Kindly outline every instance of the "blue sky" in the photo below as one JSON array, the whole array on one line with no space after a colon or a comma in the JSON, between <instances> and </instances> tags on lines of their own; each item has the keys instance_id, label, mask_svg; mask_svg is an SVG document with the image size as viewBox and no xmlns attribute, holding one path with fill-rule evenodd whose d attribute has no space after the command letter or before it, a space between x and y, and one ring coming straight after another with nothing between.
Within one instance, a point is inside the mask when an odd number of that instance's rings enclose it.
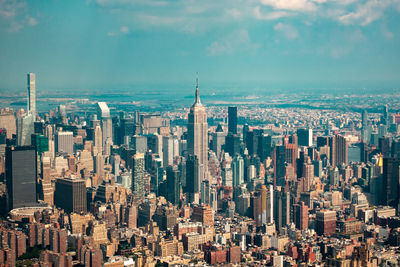
<instances>
[{"instance_id":1,"label":"blue sky","mask_svg":"<svg viewBox=\"0 0 400 267\"><path fill-rule=\"evenodd\" d=\"M400 0L192 0L29 0L0 0L0 88L25 89L27 71L36 73L38 86L45 89L89 88L125 88L144 85L194 85L195 72L199 72L201 83L206 86L213 86L286 87L299 88L338 87L358 88L367 87L398 87L400 83Z\"/></svg>"}]
</instances>

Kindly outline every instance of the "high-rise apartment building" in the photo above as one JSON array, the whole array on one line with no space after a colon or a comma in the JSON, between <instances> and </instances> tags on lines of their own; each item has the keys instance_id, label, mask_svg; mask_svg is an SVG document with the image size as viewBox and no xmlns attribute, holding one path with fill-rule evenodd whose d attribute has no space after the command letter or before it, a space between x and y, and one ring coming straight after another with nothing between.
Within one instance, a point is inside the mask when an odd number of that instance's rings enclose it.
<instances>
[{"instance_id":1,"label":"high-rise apartment building","mask_svg":"<svg viewBox=\"0 0 400 267\"><path fill-rule=\"evenodd\" d=\"M32 114L35 119L36 115L36 87L35 74L33 73L29 73L27 74L28 96L28 101L27 105L28 113Z\"/></svg>"},{"instance_id":2,"label":"high-rise apartment building","mask_svg":"<svg viewBox=\"0 0 400 267\"><path fill-rule=\"evenodd\" d=\"M7 200L9 210L17 208L31 206L37 204L37 194L36 190L37 176L37 160L35 147L31 146L21 146L17 147L11 146L6 148L6 158L5 162L6 172Z\"/></svg>"},{"instance_id":3,"label":"high-rise apartment building","mask_svg":"<svg viewBox=\"0 0 400 267\"><path fill-rule=\"evenodd\" d=\"M144 154L142 153L138 153L133 156L132 175L132 192L139 198L141 198L145 196L145 163Z\"/></svg>"}]
</instances>

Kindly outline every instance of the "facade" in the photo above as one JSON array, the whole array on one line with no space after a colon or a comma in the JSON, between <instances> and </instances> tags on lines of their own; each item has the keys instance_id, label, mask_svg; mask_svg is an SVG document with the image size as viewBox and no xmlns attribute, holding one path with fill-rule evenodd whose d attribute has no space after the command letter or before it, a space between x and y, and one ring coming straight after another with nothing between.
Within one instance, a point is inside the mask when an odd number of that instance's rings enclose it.
<instances>
[{"instance_id":1,"label":"facade","mask_svg":"<svg viewBox=\"0 0 400 267\"><path fill-rule=\"evenodd\" d=\"M54 204L58 207L62 208L67 212L76 212L74 213L86 212L87 208L87 203L86 188L85 181L81 179L75 178L61 178L56 180L55 187L54 200Z\"/></svg>"},{"instance_id":2,"label":"facade","mask_svg":"<svg viewBox=\"0 0 400 267\"><path fill-rule=\"evenodd\" d=\"M298 129L297 131L298 141L298 145L301 146L305 146L309 147L313 145L313 133L312 129Z\"/></svg>"},{"instance_id":3,"label":"facade","mask_svg":"<svg viewBox=\"0 0 400 267\"><path fill-rule=\"evenodd\" d=\"M70 155L74 153L74 147L73 132L57 132L55 136L55 148L56 152L63 153L63 152L66 153L70 154Z\"/></svg>"},{"instance_id":4,"label":"facade","mask_svg":"<svg viewBox=\"0 0 400 267\"><path fill-rule=\"evenodd\" d=\"M144 154L142 153L138 153L133 156L132 175L132 191L137 197L141 198L145 196L145 165Z\"/></svg>"},{"instance_id":5,"label":"facade","mask_svg":"<svg viewBox=\"0 0 400 267\"><path fill-rule=\"evenodd\" d=\"M198 82L196 83L195 102L191 107L188 116L188 140L187 144L188 148L188 154L197 156L198 160L199 176L200 183L206 178L208 171L208 131L207 116L205 106L201 102L199 93Z\"/></svg>"},{"instance_id":6,"label":"facade","mask_svg":"<svg viewBox=\"0 0 400 267\"><path fill-rule=\"evenodd\" d=\"M233 134L237 134L237 107L228 107L228 132Z\"/></svg>"},{"instance_id":7,"label":"facade","mask_svg":"<svg viewBox=\"0 0 400 267\"><path fill-rule=\"evenodd\" d=\"M100 120L101 124L102 132L102 140L103 146L105 146L107 140L113 140L113 137L112 132L113 134L112 125L112 121L109 108L106 102L98 102L97 105L97 115Z\"/></svg>"},{"instance_id":8,"label":"facade","mask_svg":"<svg viewBox=\"0 0 400 267\"><path fill-rule=\"evenodd\" d=\"M329 236L335 233L336 231L336 212L331 210L324 210L322 211L318 211L316 214L316 231L318 235L324 235Z\"/></svg>"},{"instance_id":9,"label":"facade","mask_svg":"<svg viewBox=\"0 0 400 267\"><path fill-rule=\"evenodd\" d=\"M32 114L28 113L23 115L16 120L17 127L16 125L17 145L19 146L26 146L31 145L31 135L34 134L34 122L35 118Z\"/></svg>"},{"instance_id":10,"label":"facade","mask_svg":"<svg viewBox=\"0 0 400 267\"><path fill-rule=\"evenodd\" d=\"M27 105L28 109L28 113L32 114L35 119L36 115L36 83L35 74L33 73L29 73L27 74L28 96L28 101Z\"/></svg>"},{"instance_id":11,"label":"facade","mask_svg":"<svg viewBox=\"0 0 400 267\"><path fill-rule=\"evenodd\" d=\"M11 146L6 148L6 160L5 164L6 168L6 177L7 195L8 209L11 210L17 208L33 206L37 204L37 197L36 186L37 180L37 160L35 147L31 146L27 146L17 147Z\"/></svg>"}]
</instances>

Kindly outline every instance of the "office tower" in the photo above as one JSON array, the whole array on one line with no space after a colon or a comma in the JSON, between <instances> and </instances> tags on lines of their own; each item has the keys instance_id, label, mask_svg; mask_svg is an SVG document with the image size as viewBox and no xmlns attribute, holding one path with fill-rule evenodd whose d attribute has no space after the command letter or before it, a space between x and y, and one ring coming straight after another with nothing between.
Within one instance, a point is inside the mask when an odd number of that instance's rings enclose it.
<instances>
[{"instance_id":1,"label":"office tower","mask_svg":"<svg viewBox=\"0 0 400 267\"><path fill-rule=\"evenodd\" d=\"M166 135L170 133L170 123L169 119L163 118L162 118L160 114L140 114L139 118L140 130L139 128L140 133L144 135L157 133L162 135ZM138 134L138 132L135 133Z\"/></svg>"},{"instance_id":2,"label":"office tower","mask_svg":"<svg viewBox=\"0 0 400 267\"><path fill-rule=\"evenodd\" d=\"M314 165L313 165L310 160L309 162L303 163L303 173L302 177L304 177L304 191L308 192L309 191L311 190L312 182L313 184L314 174Z\"/></svg>"},{"instance_id":3,"label":"office tower","mask_svg":"<svg viewBox=\"0 0 400 267\"><path fill-rule=\"evenodd\" d=\"M212 133L212 141L211 150L214 151L217 157L218 158L219 158L221 153L222 147L225 143L226 134L224 133L222 128L221 125L218 125L218 126L215 133Z\"/></svg>"},{"instance_id":4,"label":"office tower","mask_svg":"<svg viewBox=\"0 0 400 267\"><path fill-rule=\"evenodd\" d=\"M233 134L237 134L237 107L228 107L228 132Z\"/></svg>"},{"instance_id":5,"label":"office tower","mask_svg":"<svg viewBox=\"0 0 400 267\"><path fill-rule=\"evenodd\" d=\"M337 167L330 167L328 171L328 175L329 183L331 186L339 186L339 171Z\"/></svg>"},{"instance_id":6,"label":"office tower","mask_svg":"<svg viewBox=\"0 0 400 267\"><path fill-rule=\"evenodd\" d=\"M316 231L318 235L324 235L329 236L335 233L336 231L336 211L330 210L321 210L323 211L318 211L316 214Z\"/></svg>"},{"instance_id":7,"label":"office tower","mask_svg":"<svg viewBox=\"0 0 400 267\"><path fill-rule=\"evenodd\" d=\"M381 120L381 124L385 125L386 127L389 123L389 115L388 106L386 103L383 107L382 115Z\"/></svg>"},{"instance_id":8,"label":"office tower","mask_svg":"<svg viewBox=\"0 0 400 267\"><path fill-rule=\"evenodd\" d=\"M73 154L74 152L74 147L73 132L57 132L55 138L55 148L56 152L61 153L65 152L63 153Z\"/></svg>"},{"instance_id":9,"label":"office tower","mask_svg":"<svg viewBox=\"0 0 400 267\"><path fill-rule=\"evenodd\" d=\"M54 204L58 207L63 209L67 212L73 212L75 213L86 212L87 208L87 195L86 189L85 180L77 178L71 178L65 177L67 178L62 178L56 179L54 197Z\"/></svg>"},{"instance_id":10,"label":"office tower","mask_svg":"<svg viewBox=\"0 0 400 267\"><path fill-rule=\"evenodd\" d=\"M31 145L31 135L34 134L34 121L35 117L31 114L30 113L22 115L19 119L18 117L16 123L17 124L16 129L17 141L17 145L20 146L26 146Z\"/></svg>"},{"instance_id":11,"label":"office tower","mask_svg":"<svg viewBox=\"0 0 400 267\"><path fill-rule=\"evenodd\" d=\"M332 138L335 138L335 143L336 147L335 152L335 163L336 165L347 164L348 162L348 146L347 141L344 136L338 135L337 135Z\"/></svg>"},{"instance_id":12,"label":"office tower","mask_svg":"<svg viewBox=\"0 0 400 267\"><path fill-rule=\"evenodd\" d=\"M7 129L3 128L0 128L0 144L6 144L7 134Z\"/></svg>"},{"instance_id":13,"label":"office tower","mask_svg":"<svg viewBox=\"0 0 400 267\"><path fill-rule=\"evenodd\" d=\"M272 147L272 139L270 135L266 134L261 134L263 135L258 136L258 146L257 153L260 158L260 159L262 162L269 157L272 157L271 153Z\"/></svg>"},{"instance_id":14,"label":"office tower","mask_svg":"<svg viewBox=\"0 0 400 267\"><path fill-rule=\"evenodd\" d=\"M95 156L99 154L102 154L103 150L102 135L102 131L100 125L96 125L95 127L94 134L94 138L93 155Z\"/></svg>"},{"instance_id":15,"label":"office tower","mask_svg":"<svg viewBox=\"0 0 400 267\"><path fill-rule=\"evenodd\" d=\"M28 108L28 113L32 114L35 120L36 114L36 93L35 74L33 73L29 73L27 74L28 90L28 104L27 102Z\"/></svg>"},{"instance_id":16,"label":"office tower","mask_svg":"<svg viewBox=\"0 0 400 267\"><path fill-rule=\"evenodd\" d=\"M272 185L268 185L267 188L266 206L267 216L267 224L272 224L274 219L274 190Z\"/></svg>"},{"instance_id":17,"label":"office tower","mask_svg":"<svg viewBox=\"0 0 400 267\"><path fill-rule=\"evenodd\" d=\"M225 139L225 152L229 153L230 156L233 157L238 153L240 153L240 136L234 134L228 133L228 134Z\"/></svg>"},{"instance_id":18,"label":"office tower","mask_svg":"<svg viewBox=\"0 0 400 267\"><path fill-rule=\"evenodd\" d=\"M244 161L242 157L238 154L236 154L232 161L232 167L233 185L234 187L240 185L244 183Z\"/></svg>"},{"instance_id":19,"label":"office tower","mask_svg":"<svg viewBox=\"0 0 400 267\"><path fill-rule=\"evenodd\" d=\"M145 195L145 183L146 185L145 176L145 169L144 154L142 153L138 153L140 154L136 154L133 156L132 175L132 191L139 199L144 197Z\"/></svg>"},{"instance_id":20,"label":"office tower","mask_svg":"<svg viewBox=\"0 0 400 267\"><path fill-rule=\"evenodd\" d=\"M275 146L274 151L274 160L273 158L274 166L274 189L275 189L279 180L285 177L285 164L286 160L285 146L281 145L277 146Z\"/></svg>"},{"instance_id":21,"label":"office tower","mask_svg":"<svg viewBox=\"0 0 400 267\"><path fill-rule=\"evenodd\" d=\"M198 160L197 156L193 155L189 155L186 161L186 191L188 195L188 203L190 203L194 201L195 197L194 194L199 193L200 187L200 182L199 173Z\"/></svg>"},{"instance_id":22,"label":"office tower","mask_svg":"<svg viewBox=\"0 0 400 267\"><path fill-rule=\"evenodd\" d=\"M390 157L391 151L391 139L388 137L380 137L378 140L378 147L383 157Z\"/></svg>"},{"instance_id":23,"label":"office tower","mask_svg":"<svg viewBox=\"0 0 400 267\"><path fill-rule=\"evenodd\" d=\"M297 145L297 136L295 135L291 135L293 136L285 136L284 140L285 152L285 159L286 163L291 164L294 170L296 170L296 161L298 156Z\"/></svg>"},{"instance_id":24,"label":"office tower","mask_svg":"<svg viewBox=\"0 0 400 267\"><path fill-rule=\"evenodd\" d=\"M363 141L367 143L371 142L370 141L371 130L368 118L368 114L366 110L363 110L362 115L362 120L361 137L361 141Z\"/></svg>"},{"instance_id":25,"label":"office tower","mask_svg":"<svg viewBox=\"0 0 400 267\"><path fill-rule=\"evenodd\" d=\"M167 195L167 200L173 204L173 205L177 205L179 203L180 199L180 182L179 184L180 175L179 171L178 171L176 166L168 166L166 171L167 181L167 190L168 188Z\"/></svg>"},{"instance_id":26,"label":"office tower","mask_svg":"<svg viewBox=\"0 0 400 267\"><path fill-rule=\"evenodd\" d=\"M309 147L313 145L313 133L312 129L297 129L298 143L299 146L305 146Z\"/></svg>"},{"instance_id":27,"label":"office tower","mask_svg":"<svg viewBox=\"0 0 400 267\"><path fill-rule=\"evenodd\" d=\"M381 197L382 205L388 205L396 208L399 203L399 178L400 158L385 158L384 156L383 161L382 187L382 195Z\"/></svg>"},{"instance_id":28,"label":"office tower","mask_svg":"<svg viewBox=\"0 0 400 267\"><path fill-rule=\"evenodd\" d=\"M276 229L280 232L281 232L283 227L287 226L290 222L290 209L291 211L290 202L290 194L285 188L281 187L277 187L274 191L274 217Z\"/></svg>"},{"instance_id":29,"label":"office tower","mask_svg":"<svg viewBox=\"0 0 400 267\"><path fill-rule=\"evenodd\" d=\"M132 136L130 144L131 144L131 148L135 150L135 153L146 153L147 149L147 137L145 136L139 135L136 135Z\"/></svg>"},{"instance_id":30,"label":"office tower","mask_svg":"<svg viewBox=\"0 0 400 267\"><path fill-rule=\"evenodd\" d=\"M246 146L248 150L248 154L251 156L255 154L257 154L258 146L258 133L253 130L248 132L247 133L245 141L246 141Z\"/></svg>"},{"instance_id":31,"label":"office tower","mask_svg":"<svg viewBox=\"0 0 400 267\"><path fill-rule=\"evenodd\" d=\"M308 206L305 205L303 201L302 200L299 204L295 205L295 220L296 228L300 230L304 230L308 229Z\"/></svg>"},{"instance_id":32,"label":"office tower","mask_svg":"<svg viewBox=\"0 0 400 267\"><path fill-rule=\"evenodd\" d=\"M199 179L200 183L206 178L208 166L208 129L206 109L200 100L199 90L198 85L198 78L196 81L195 102L191 107L188 116L188 154L197 156L198 160L199 174Z\"/></svg>"},{"instance_id":33,"label":"office tower","mask_svg":"<svg viewBox=\"0 0 400 267\"><path fill-rule=\"evenodd\" d=\"M322 173L322 167L323 169L322 162L321 160L315 160L314 162L313 160L314 170L314 176L317 177L321 177Z\"/></svg>"},{"instance_id":34,"label":"office tower","mask_svg":"<svg viewBox=\"0 0 400 267\"><path fill-rule=\"evenodd\" d=\"M113 140L112 129L112 121L109 108L106 102L98 102L97 105L97 115L100 120L101 120L102 136L102 141L103 147L106 143L107 138L108 139Z\"/></svg>"},{"instance_id":35,"label":"office tower","mask_svg":"<svg viewBox=\"0 0 400 267\"><path fill-rule=\"evenodd\" d=\"M35 147L31 146L23 146L17 147L11 146L6 148L6 155L5 164L8 208L10 210L17 208L35 205L37 201L36 185L37 179L37 160Z\"/></svg>"},{"instance_id":36,"label":"office tower","mask_svg":"<svg viewBox=\"0 0 400 267\"><path fill-rule=\"evenodd\" d=\"M35 134L31 136L31 145L35 147L37 152L40 157L44 151L45 152L49 151L49 141L47 137L41 134Z\"/></svg>"},{"instance_id":37,"label":"office tower","mask_svg":"<svg viewBox=\"0 0 400 267\"><path fill-rule=\"evenodd\" d=\"M120 144L124 144L125 137L130 136L131 136L135 133L136 125L134 118L122 118L120 124L120 133L119 131L120 137L120 141L119 139Z\"/></svg>"},{"instance_id":38,"label":"office tower","mask_svg":"<svg viewBox=\"0 0 400 267\"><path fill-rule=\"evenodd\" d=\"M132 204L125 208L125 223L126 223L128 228L130 229L134 229L137 228L137 218L138 214L137 207L135 204Z\"/></svg>"},{"instance_id":39,"label":"office tower","mask_svg":"<svg viewBox=\"0 0 400 267\"><path fill-rule=\"evenodd\" d=\"M163 167L167 168L166 167L173 164L173 137L171 136L163 136L162 139L162 149L163 163Z\"/></svg>"}]
</instances>

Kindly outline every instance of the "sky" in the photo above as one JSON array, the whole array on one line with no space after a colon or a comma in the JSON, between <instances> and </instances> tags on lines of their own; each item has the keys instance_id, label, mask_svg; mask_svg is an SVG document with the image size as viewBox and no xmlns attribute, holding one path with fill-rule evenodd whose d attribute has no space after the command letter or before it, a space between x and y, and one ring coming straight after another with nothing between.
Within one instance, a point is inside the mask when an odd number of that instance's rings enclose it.
<instances>
[{"instance_id":1,"label":"sky","mask_svg":"<svg viewBox=\"0 0 400 267\"><path fill-rule=\"evenodd\" d=\"M239 86L251 88L292 88L297 90L305 88L400 88L400 0L85 0L0 0L0 88L14 90L26 88L26 72L36 73L37 87L50 90L61 89L106 89L138 87L147 85L193 87L197 71L199 75L200 86Z\"/></svg>"}]
</instances>

